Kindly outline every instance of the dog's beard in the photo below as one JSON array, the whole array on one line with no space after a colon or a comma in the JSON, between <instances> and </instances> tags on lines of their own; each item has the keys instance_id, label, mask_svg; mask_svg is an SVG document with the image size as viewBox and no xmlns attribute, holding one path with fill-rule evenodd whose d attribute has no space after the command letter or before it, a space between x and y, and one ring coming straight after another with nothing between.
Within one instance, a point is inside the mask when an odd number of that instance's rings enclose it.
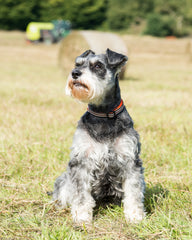
<instances>
[{"instance_id":1,"label":"dog's beard","mask_svg":"<svg viewBox=\"0 0 192 240\"><path fill-rule=\"evenodd\" d=\"M71 96L78 100L82 102L84 102L88 103L93 94L93 90L88 81L86 81L82 78L80 77L77 79L73 79L71 75L72 74L70 74L67 81L66 90L65 88L66 95L67 95Z\"/></svg>"},{"instance_id":2,"label":"dog's beard","mask_svg":"<svg viewBox=\"0 0 192 240\"><path fill-rule=\"evenodd\" d=\"M87 102L88 101L90 97L89 98L90 93L89 92L90 90L87 84L85 84L81 81L77 80L69 79L67 88L68 88L67 92L70 92L70 95L79 100L83 102Z\"/></svg>"},{"instance_id":3,"label":"dog's beard","mask_svg":"<svg viewBox=\"0 0 192 240\"><path fill-rule=\"evenodd\" d=\"M110 86L110 85L106 79L104 80L98 80L97 76L93 75L90 71L84 71L82 75L77 79L73 79L71 73L69 76L67 82L66 89L66 95L72 96L73 97L80 101L85 103L89 103L97 105L101 104L105 96L104 92L106 88ZM109 80L111 78L111 74L110 76Z\"/></svg>"}]
</instances>

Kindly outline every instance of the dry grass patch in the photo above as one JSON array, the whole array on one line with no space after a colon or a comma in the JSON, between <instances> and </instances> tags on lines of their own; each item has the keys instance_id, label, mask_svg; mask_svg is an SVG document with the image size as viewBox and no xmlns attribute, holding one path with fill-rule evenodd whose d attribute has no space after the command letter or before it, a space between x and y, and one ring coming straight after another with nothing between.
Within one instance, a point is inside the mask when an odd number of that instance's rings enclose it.
<instances>
[{"instance_id":1,"label":"dry grass patch","mask_svg":"<svg viewBox=\"0 0 192 240\"><path fill-rule=\"evenodd\" d=\"M127 224L124 219L122 208L117 206L110 206L106 209L102 208L95 212L93 226L81 230L73 228L72 220L69 209L60 211L55 210L46 192L52 190L55 179L66 167L69 156L70 148L77 121L86 109L85 105L80 104L64 95L65 80L68 73L63 76L58 67L58 55L59 45L26 45L24 34L19 32L0 32L0 48L1 52L0 79L0 183L1 187L0 200L0 239L104 239L192 239L192 223L191 200L192 183L191 178L192 166L191 162L192 156L192 104L191 100L192 88L191 80L192 72L192 67L188 57L184 50L188 40L176 40L172 41L147 37L123 36L130 53L130 60L125 80L121 82L122 96L129 111L141 136L142 148L142 158L144 162L146 182L147 184L145 205L148 213L146 219L140 224ZM67 51L70 53L70 44Z\"/></svg>"}]
</instances>

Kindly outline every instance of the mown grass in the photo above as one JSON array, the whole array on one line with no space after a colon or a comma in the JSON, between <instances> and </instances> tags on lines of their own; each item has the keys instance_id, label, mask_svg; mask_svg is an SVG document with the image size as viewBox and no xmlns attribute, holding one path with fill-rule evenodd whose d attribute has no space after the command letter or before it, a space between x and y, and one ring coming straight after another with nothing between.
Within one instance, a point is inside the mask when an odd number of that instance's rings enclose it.
<instances>
[{"instance_id":1,"label":"mown grass","mask_svg":"<svg viewBox=\"0 0 192 240\"><path fill-rule=\"evenodd\" d=\"M192 93L192 65L189 55L185 50L188 40L169 40L144 37L122 36L128 46L130 59L125 81L121 81L122 95L128 110L135 122L135 127L140 133L142 145L142 158L144 163L146 184L145 206L148 214L145 220L138 224L127 224L124 218L122 208L118 206L110 206L105 209L101 208L95 212L93 226L89 228L77 229L73 225L69 209L59 211L55 210L46 192L52 190L55 179L66 167L73 135L78 120L82 114L86 110L86 106L78 103L64 94L64 89L66 76L62 76L57 65L57 58L59 45L48 46L40 45L27 45L24 41L24 34L17 32L0 32L1 63L0 68L0 179L1 188L0 197L0 239L36 239L40 240L53 239L106 239L192 239L192 182L191 178L192 168L192 103L191 99Z\"/></svg>"}]
</instances>

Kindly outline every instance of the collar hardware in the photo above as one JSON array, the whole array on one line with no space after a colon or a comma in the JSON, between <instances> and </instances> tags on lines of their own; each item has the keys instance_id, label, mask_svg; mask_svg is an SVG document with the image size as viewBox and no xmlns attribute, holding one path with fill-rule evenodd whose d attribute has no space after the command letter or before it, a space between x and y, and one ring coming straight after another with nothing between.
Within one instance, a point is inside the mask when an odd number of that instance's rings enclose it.
<instances>
[{"instance_id":1,"label":"collar hardware","mask_svg":"<svg viewBox=\"0 0 192 240\"><path fill-rule=\"evenodd\" d=\"M111 119L116 117L117 115L123 111L125 106L124 105L123 100L121 100L120 104L112 111L108 113L101 113L93 111L89 108L89 107L88 105L87 111L94 116L101 118L107 118Z\"/></svg>"}]
</instances>

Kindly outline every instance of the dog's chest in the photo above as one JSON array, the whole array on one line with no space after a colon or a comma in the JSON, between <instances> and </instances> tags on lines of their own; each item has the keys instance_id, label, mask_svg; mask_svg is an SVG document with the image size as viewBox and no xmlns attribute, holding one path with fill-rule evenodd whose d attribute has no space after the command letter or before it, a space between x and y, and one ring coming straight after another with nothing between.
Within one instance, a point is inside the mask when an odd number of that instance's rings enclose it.
<instances>
[{"instance_id":1,"label":"dog's chest","mask_svg":"<svg viewBox=\"0 0 192 240\"><path fill-rule=\"evenodd\" d=\"M70 166L75 166L80 172L83 168L84 175L86 174L90 180L92 187L92 194L95 199L105 198L107 196L114 196L122 199L122 187L123 179L125 179L128 171L132 167L134 163L135 153L137 150L137 140L134 136L130 136L126 134L124 134L110 141L99 142L90 136L87 131L81 128L78 128L75 133L71 151L71 155Z\"/></svg>"},{"instance_id":2,"label":"dog's chest","mask_svg":"<svg viewBox=\"0 0 192 240\"><path fill-rule=\"evenodd\" d=\"M134 158L136 149L135 139L127 135L122 135L117 138L107 142L98 142L94 139L83 129L78 128L75 133L71 151L71 159L75 158L78 159L80 165L82 163L86 165L89 169L94 170L99 170L100 172L108 170L109 173L117 175L117 173L128 167L131 163Z\"/></svg>"}]
</instances>

